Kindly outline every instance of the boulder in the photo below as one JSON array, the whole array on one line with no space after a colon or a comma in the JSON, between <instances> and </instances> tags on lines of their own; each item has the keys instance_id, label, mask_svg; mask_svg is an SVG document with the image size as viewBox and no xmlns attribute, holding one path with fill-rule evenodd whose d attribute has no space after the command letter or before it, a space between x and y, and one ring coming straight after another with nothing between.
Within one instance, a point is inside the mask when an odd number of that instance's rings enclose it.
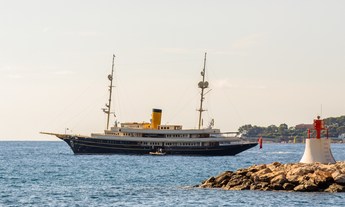
<instances>
[{"instance_id":1,"label":"boulder","mask_svg":"<svg viewBox=\"0 0 345 207\"><path fill-rule=\"evenodd\" d=\"M325 192L330 192L332 193L337 192L345 192L345 187L336 183L334 183L331 185L326 189L325 188Z\"/></svg>"},{"instance_id":2,"label":"boulder","mask_svg":"<svg viewBox=\"0 0 345 207\"><path fill-rule=\"evenodd\" d=\"M344 186L345 182L345 174L340 171L341 170L336 170L336 171L332 173L332 177L337 184L343 184Z\"/></svg>"},{"instance_id":3,"label":"boulder","mask_svg":"<svg viewBox=\"0 0 345 207\"><path fill-rule=\"evenodd\" d=\"M331 173L327 171L316 170L311 176L311 178L318 187L323 189L326 188L334 182L334 180Z\"/></svg>"},{"instance_id":4,"label":"boulder","mask_svg":"<svg viewBox=\"0 0 345 207\"><path fill-rule=\"evenodd\" d=\"M220 174L221 175L216 176L214 181L213 181L215 186L218 187L222 187L222 186L227 184L233 174L234 173L230 171L226 171Z\"/></svg>"},{"instance_id":5,"label":"boulder","mask_svg":"<svg viewBox=\"0 0 345 207\"><path fill-rule=\"evenodd\" d=\"M304 186L305 185L301 184L299 185L295 187L294 187L293 191L302 192L306 191L305 190Z\"/></svg>"},{"instance_id":6,"label":"boulder","mask_svg":"<svg viewBox=\"0 0 345 207\"><path fill-rule=\"evenodd\" d=\"M240 169L236 171L236 174L244 176L246 176L249 171L248 169Z\"/></svg>"},{"instance_id":7,"label":"boulder","mask_svg":"<svg viewBox=\"0 0 345 207\"><path fill-rule=\"evenodd\" d=\"M328 172L332 174L337 168L335 165L323 164L317 163L319 164L315 164L317 165L317 169L324 172Z\"/></svg>"},{"instance_id":8,"label":"boulder","mask_svg":"<svg viewBox=\"0 0 345 207\"><path fill-rule=\"evenodd\" d=\"M301 177L297 175L291 175L287 174L286 177L287 181L290 183L295 184L299 184L300 183L300 179Z\"/></svg>"},{"instance_id":9,"label":"boulder","mask_svg":"<svg viewBox=\"0 0 345 207\"><path fill-rule=\"evenodd\" d=\"M295 187L296 186L290 183L284 183L283 185L283 189L288 191L292 191Z\"/></svg>"},{"instance_id":10,"label":"boulder","mask_svg":"<svg viewBox=\"0 0 345 207\"><path fill-rule=\"evenodd\" d=\"M280 171L281 172L277 173L277 175L270 180L270 183L275 185L279 185L281 186L285 183L287 182L286 176L285 176L284 172Z\"/></svg>"},{"instance_id":11,"label":"boulder","mask_svg":"<svg viewBox=\"0 0 345 207\"><path fill-rule=\"evenodd\" d=\"M269 188L268 189L269 183L265 182L260 182L262 183L254 184L252 183L250 187L250 189L256 190L260 190L267 191Z\"/></svg>"},{"instance_id":12,"label":"boulder","mask_svg":"<svg viewBox=\"0 0 345 207\"><path fill-rule=\"evenodd\" d=\"M199 187L204 188L212 188L214 184L215 178L214 177L210 177L210 178L204 181Z\"/></svg>"},{"instance_id":13,"label":"boulder","mask_svg":"<svg viewBox=\"0 0 345 207\"><path fill-rule=\"evenodd\" d=\"M304 183L304 187L305 191L311 192L320 191L317 189L319 189L317 185L312 181L314 180L309 180Z\"/></svg>"},{"instance_id":14,"label":"boulder","mask_svg":"<svg viewBox=\"0 0 345 207\"><path fill-rule=\"evenodd\" d=\"M250 176L252 181L257 182L269 182L270 177L266 174L273 172L268 168L263 168L265 169L262 169L256 172L251 174L251 176Z\"/></svg>"},{"instance_id":15,"label":"boulder","mask_svg":"<svg viewBox=\"0 0 345 207\"><path fill-rule=\"evenodd\" d=\"M336 164L337 168L341 173L345 174L345 162L337 162Z\"/></svg>"},{"instance_id":16,"label":"boulder","mask_svg":"<svg viewBox=\"0 0 345 207\"><path fill-rule=\"evenodd\" d=\"M291 176L295 175L300 176L301 176L305 175L309 173L313 173L315 169L314 168L312 165L308 165L304 164L306 165L298 166L298 165L293 167L287 174L288 177Z\"/></svg>"},{"instance_id":17,"label":"boulder","mask_svg":"<svg viewBox=\"0 0 345 207\"><path fill-rule=\"evenodd\" d=\"M269 189L267 190L283 190L283 186L277 183L272 183L274 184L270 184L268 187Z\"/></svg>"},{"instance_id":18,"label":"boulder","mask_svg":"<svg viewBox=\"0 0 345 207\"><path fill-rule=\"evenodd\" d=\"M278 162L274 162L272 163L267 165L267 169L268 167L271 171L275 171L277 169L281 169L279 168L283 165L282 164Z\"/></svg>"},{"instance_id":19,"label":"boulder","mask_svg":"<svg viewBox=\"0 0 345 207\"><path fill-rule=\"evenodd\" d=\"M244 181L245 179L246 181L246 177L239 175L235 174L235 176L234 174L228 182L226 186L226 188L230 189L231 188L235 186L241 185Z\"/></svg>"},{"instance_id":20,"label":"boulder","mask_svg":"<svg viewBox=\"0 0 345 207\"><path fill-rule=\"evenodd\" d=\"M244 179L242 183L239 185L233 186L235 187L230 188L230 190L249 190L251 185L251 181L248 179Z\"/></svg>"}]
</instances>

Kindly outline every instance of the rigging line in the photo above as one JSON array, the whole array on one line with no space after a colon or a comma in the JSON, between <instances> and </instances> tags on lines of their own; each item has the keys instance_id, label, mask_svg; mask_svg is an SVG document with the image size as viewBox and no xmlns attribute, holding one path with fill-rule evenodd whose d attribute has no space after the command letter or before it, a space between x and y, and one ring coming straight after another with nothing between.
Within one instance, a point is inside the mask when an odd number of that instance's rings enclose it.
<instances>
[{"instance_id":1,"label":"rigging line","mask_svg":"<svg viewBox=\"0 0 345 207\"><path fill-rule=\"evenodd\" d=\"M206 78L205 79L209 81L209 90L204 93L204 95L205 95L209 94L207 99L204 100L206 100L206 104L204 104L208 106L207 114L210 116L210 114L214 114L212 112L212 101L211 94L213 93L209 93L213 90L214 90L212 74L214 74L214 69L215 67L213 66L212 57L210 61L209 59L207 62L207 68L213 68L210 70L208 69L206 75L205 73ZM213 118L215 117L211 117L209 118Z\"/></svg>"},{"instance_id":2,"label":"rigging line","mask_svg":"<svg viewBox=\"0 0 345 207\"><path fill-rule=\"evenodd\" d=\"M117 84L116 88L115 89L115 101L114 105L117 110L116 114L117 114L116 118L121 118L122 116L122 108L120 98L121 100L120 96L121 98L120 92L121 94L120 90L120 86L119 85L121 84ZM115 113L115 110L114 111Z\"/></svg>"},{"instance_id":3,"label":"rigging line","mask_svg":"<svg viewBox=\"0 0 345 207\"><path fill-rule=\"evenodd\" d=\"M215 119L213 112L212 102L211 93L206 101L206 104L204 104L208 106L208 110L206 111L209 118L213 119L214 117Z\"/></svg>"},{"instance_id":4,"label":"rigging line","mask_svg":"<svg viewBox=\"0 0 345 207\"><path fill-rule=\"evenodd\" d=\"M179 98L172 100L177 100L174 105L174 106L178 106L180 107L175 107L173 112L170 114L172 114L172 118L170 120L171 123L182 111L186 110L186 107L190 105L192 101L195 101L199 95L200 94L196 93L194 84L190 84L188 88L187 86L186 90L183 90L183 92ZM195 78L195 82L194 80L193 83L197 83L198 82L198 78Z\"/></svg>"},{"instance_id":5,"label":"rigging line","mask_svg":"<svg viewBox=\"0 0 345 207\"><path fill-rule=\"evenodd\" d=\"M173 115L171 119L170 118L170 123L172 123L175 119L176 121L176 117L179 117L180 114L186 110L187 106L190 106L192 102L193 102L200 96L196 94L193 96L189 96L190 98L185 102L183 104L180 108L176 110L172 113Z\"/></svg>"},{"instance_id":6,"label":"rigging line","mask_svg":"<svg viewBox=\"0 0 345 207\"><path fill-rule=\"evenodd\" d=\"M129 103L129 101L126 101L127 97L126 95L122 95L127 93L123 93L122 86L125 86L125 84L122 84L123 79L118 76L119 75L114 75L115 80L115 84L113 84L117 87L114 87L115 98L114 109L114 113L116 108L116 120L114 121L119 121L117 120L123 118L125 113L123 111L122 102L127 103ZM117 64L117 67L115 68L120 68L121 65L124 65L122 64ZM115 74L117 70L115 70ZM120 72L116 73L119 74L119 73Z\"/></svg>"},{"instance_id":7,"label":"rigging line","mask_svg":"<svg viewBox=\"0 0 345 207\"><path fill-rule=\"evenodd\" d=\"M162 64L166 65L167 63L171 64L172 63L178 63L189 62L193 62L197 60L195 59L185 59L187 60L169 61L157 61L149 62L133 63L126 63L118 64L118 66L122 66L135 65L158 65Z\"/></svg>"},{"instance_id":8,"label":"rigging line","mask_svg":"<svg viewBox=\"0 0 345 207\"><path fill-rule=\"evenodd\" d=\"M236 115L241 122L243 122L243 118L242 118L241 114L232 100L233 99L226 99L227 100L233 109ZM215 70L210 70L210 72L209 73L213 75L215 78L215 80L221 80L218 75L217 75ZM216 91L220 91L224 96L224 97L228 97L230 96L231 98L231 95L227 94L224 89L221 89ZM224 99L222 99L222 100L226 100ZM230 89L231 91L231 88Z\"/></svg>"},{"instance_id":9,"label":"rigging line","mask_svg":"<svg viewBox=\"0 0 345 207\"><path fill-rule=\"evenodd\" d=\"M183 96L182 94L180 98L173 100L180 100L174 105L182 106L178 108L172 113L172 118L168 121L171 123L174 121L179 114L186 110L186 107L190 105L192 101L197 101L199 96L200 98L200 94L198 90L195 86L194 84L192 86L192 84L186 89L188 90L182 90L184 91ZM200 79L198 76L193 76L193 80L195 80L191 82L193 83L198 83ZM203 67L199 65L200 61L200 59L199 58L198 65L196 68L201 68ZM193 96L189 95L191 90L193 90ZM187 99L184 97L188 95L188 99ZM193 127L197 126L196 125L194 122ZM196 70L199 71L199 69ZM184 102L181 101L185 100L184 101Z\"/></svg>"},{"instance_id":10,"label":"rigging line","mask_svg":"<svg viewBox=\"0 0 345 207\"><path fill-rule=\"evenodd\" d=\"M77 110L79 111L71 118L65 122L65 125L69 125L71 123L75 122L75 120L85 120L83 121L87 120L82 118L85 117L90 113L91 109L94 109L98 111L99 101L97 100L101 100L101 96L98 96L100 97L93 100L95 101L90 101L89 104L85 105L84 106L81 110ZM81 121L77 121L73 126L74 127L79 126L80 123L85 123ZM103 94L102 97L104 97Z\"/></svg>"},{"instance_id":11,"label":"rigging line","mask_svg":"<svg viewBox=\"0 0 345 207\"><path fill-rule=\"evenodd\" d=\"M80 93L79 94L77 90L74 94L78 94L74 99L70 100L67 101L65 106L62 109L57 115L51 117L51 121L52 120L54 121L47 122L45 127L53 125L59 122L63 119L65 113L71 110L74 106L79 105L79 100L82 100L82 97L86 96L84 95L90 92L91 87L94 87L94 82L96 82L96 80L94 80L90 82L90 84Z\"/></svg>"}]
</instances>

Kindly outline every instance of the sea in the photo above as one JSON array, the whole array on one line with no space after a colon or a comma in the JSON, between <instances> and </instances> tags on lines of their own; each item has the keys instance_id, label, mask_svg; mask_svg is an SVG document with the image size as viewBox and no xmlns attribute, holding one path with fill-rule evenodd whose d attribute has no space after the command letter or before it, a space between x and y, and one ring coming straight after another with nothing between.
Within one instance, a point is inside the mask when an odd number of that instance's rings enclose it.
<instances>
[{"instance_id":1,"label":"sea","mask_svg":"<svg viewBox=\"0 0 345 207\"><path fill-rule=\"evenodd\" d=\"M283 163L289 163L298 162L302 156L304 149L304 144L264 144L261 150L257 147L251 149L234 156L209 157L193 156L107 155L74 155L68 146L62 141L51 142L23 141L0 141L0 206L98 206L242 206L345 206L345 193L309 193L272 191L268 192L258 191L227 191L219 189L202 189L193 187L211 176L215 176L226 170L234 171L240 168L245 168L255 164L271 163L277 161ZM345 161L345 144L332 144L332 151L336 160Z\"/></svg>"}]
</instances>

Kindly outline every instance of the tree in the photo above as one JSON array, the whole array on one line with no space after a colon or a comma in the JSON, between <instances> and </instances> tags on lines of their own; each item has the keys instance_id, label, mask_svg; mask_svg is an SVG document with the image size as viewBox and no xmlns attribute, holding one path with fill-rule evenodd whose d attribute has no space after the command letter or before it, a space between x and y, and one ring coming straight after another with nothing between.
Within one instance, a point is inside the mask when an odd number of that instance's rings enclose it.
<instances>
[{"instance_id":1,"label":"tree","mask_svg":"<svg viewBox=\"0 0 345 207\"><path fill-rule=\"evenodd\" d=\"M278 129L279 132L282 137L288 136L288 125L284 123L285 124L280 124L279 128Z\"/></svg>"},{"instance_id":2,"label":"tree","mask_svg":"<svg viewBox=\"0 0 345 207\"><path fill-rule=\"evenodd\" d=\"M252 129L252 125L248 124L248 125L241 126L238 130L240 133L246 136L251 129Z\"/></svg>"}]
</instances>

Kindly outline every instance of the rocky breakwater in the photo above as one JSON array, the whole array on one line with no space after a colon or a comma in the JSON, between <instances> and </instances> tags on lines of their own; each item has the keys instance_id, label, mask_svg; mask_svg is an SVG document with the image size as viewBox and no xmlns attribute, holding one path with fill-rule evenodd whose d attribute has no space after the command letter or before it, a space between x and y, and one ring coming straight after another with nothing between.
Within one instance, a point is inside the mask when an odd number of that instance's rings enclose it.
<instances>
[{"instance_id":1,"label":"rocky breakwater","mask_svg":"<svg viewBox=\"0 0 345 207\"><path fill-rule=\"evenodd\" d=\"M215 177L211 177L195 187L204 188L220 188L226 190L242 190L283 191L317 192L345 192L345 162L338 162L334 164L327 164L315 163L311 164L297 163L282 164L278 162L275 162L270 164L254 165L245 169L240 169L235 172L230 171L226 171Z\"/></svg>"}]
</instances>

